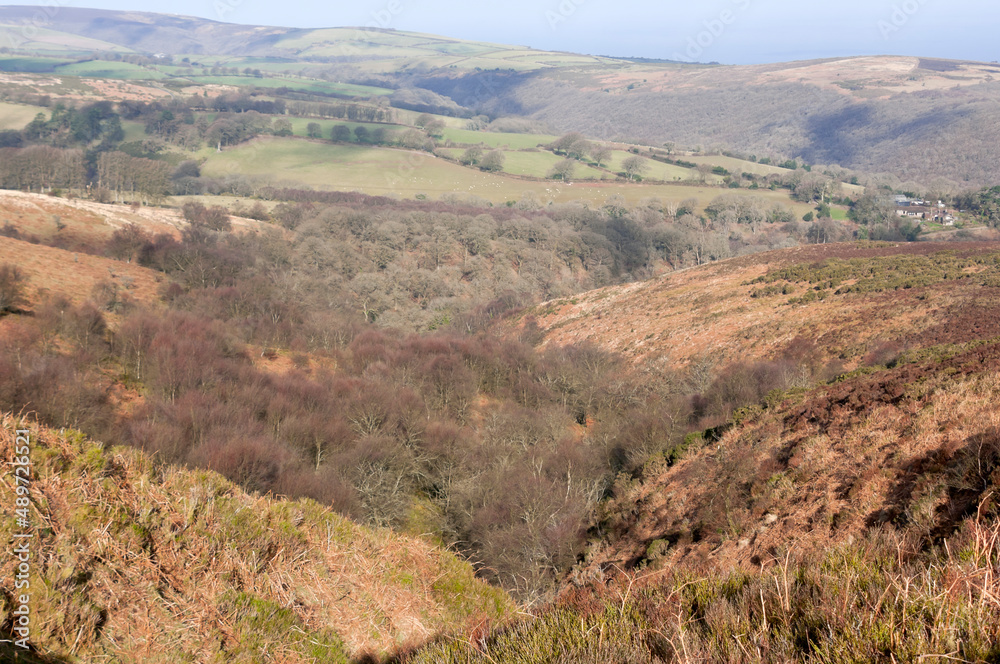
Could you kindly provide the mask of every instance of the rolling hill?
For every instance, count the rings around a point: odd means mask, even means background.
[[[599,64],[614,59],[447,38],[423,34],[377,28],[346,27],[317,29],[238,25],[198,18],[135,11],[127,12],[61,6],[58,12],[41,12],[34,6],[0,6],[0,23],[23,48],[36,48],[41,50],[86,52],[105,48],[148,54],[225,56],[276,58],[278,63],[337,61],[360,62],[363,70],[374,73],[415,68],[419,70],[453,68],[467,70],[499,68],[526,71],[544,68]],[[30,40],[18,39],[20,25],[44,26],[44,36]]]
[[[304,29],[236,25],[202,19],[137,12],[118,12],[67,7],[44,19],[45,39],[21,45],[28,51],[51,54],[100,50],[197,57],[209,64],[304,72],[314,78],[375,85],[367,94],[394,94],[394,99],[434,98],[436,105],[457,104],[452,113],[525,116],[561,132],[577,130],[595,138],[731,150],[773,158],[798,158],[814,164],[832,165],[886,175],[883,179],[924,190],[954,190],[994,184],[1000,108],[999,64],[904,57],[853,57],[757,66],[712,66],[640,61],[542,51],[391,30],[350,28]],[[17,38],[18,26],[35,19],[35,7],[0,7],[0,23]],[[341,93],[366,95],[364,89],[347,87]]]
[[[30,428],[36,476],[29,508],[36,525],[31,661],[398,662],[849,662],[1000,661],[1000,233],[999,190],[949,197],[996,181],[1000,65],[885,56],[735,67],[591,57],[387,30],[242,26],[181,16],[60,8],[30,32],[38,7],[1,7],[0,34],[18,45],[0,58],[2,190],[0,194],[0,455],[13,456],[14,429]],[[898,217],[893,192],[937,192],[957,209],[952,226]],[[13,632],[13,557],[0,559],[0,637]],[[0,505],[20,505],[9,473],[0,486]],[[13,542],[17,521],[7,517],[0,529]],[[0,661],[16,652],[0,640]]]
[[[869,172],[890,173],[903,182],[914,179],[926,188],[951,188],[995,183],[994,154],[1000,110],[1000,85],[995,81],[1000,65],[893,57],[863,57],[757,66],[719,66],[619,64],[573,70],[527,73],[492,72],[424,77],[416,82],[469,107],[491,112],[530,116],[562,131],[579,130],[595,137],[734,149],[750,155],[799,157],[810,163],[842,166]]]
[[[141,12],[125,12],[66,7],[60,7],[56,12],[45,12],[34,6],[5,6],[0,9],[0,25],[12,27],[16,38],[19,26],[28,25],[50,31],[51,37],[45,40],[51,50],[94,50],[94,44],[81,42],[81,38],[98,41],[141,53],[250,54],[269,48],[270,43],[288,34],[290,30],[286,28],[266,28],[255,26],[241,26],[194,18]]]

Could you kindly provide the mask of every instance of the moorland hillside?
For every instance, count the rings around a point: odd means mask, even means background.
[[[672,273],[652,280],[610,287],[541,304],[531,310],[531,321],[545,334],[545,343],[560,344],[588,342],[647,364],[667,368],[751,362],[777,356],[783,351],[812,354],[816,363],[840,362],[846,371],[855,369],[868,358],[941,343],[957,343],[1000,334],[996,312],[1000,302],[992,288],[1000,245],[994,242],[955,242],[881,243],[863,242],[813,245],[756,254]]]
[[[1000,534],[997,493],[1000,476],[1000,434],[996,406],[1000,349],[996,338],[939,347],[890,365],[848,375],[829,385],[774,394],[767,405],[743,411],[725,427],[690,437],[682,450],[652,458],[636,477],[621,477],[594,522],[588,554],[566,579],[559,599],[536,619],[494,632],[477,650],[458,643],[432,647],[419,654],[416,662],[623,661],[648,663],[708,661],[775,662],[867,661],[916,662],[939,658],[992,663],[1000,653]]]
[[[1000,426],[996,406],[1000,362],[995,245],[954,247],[950,252],[930,245],[841,246],[786,251],[692,270],[659,284],[664,294],[600,292],[586,298],[598,326],[603,315],[627,329],[634,323],[674,332],[674,338],[651,341],[635,361],[656,363],[654,348],[670,360],[650,370],[651,381],[677,362],[712,348],[714,327],[691,324],[691,310],[718,323],[734,353],[727,368],[691,399],[695,408],[714,409],[721,394],[745,406],[724,411],[712,426],[651,454],[635,472],[620,474],[593,515],[586,552],[562,582],[559,597],[534,619],[494,631],[476,650],[460,643],[429,647],[417,655],[416,662],[538,662],[849,661],[919,662],[933,656],[991,663],[1000,653],[1000,535],[997,486],[1000,481]],[[691,274],[711,281],[720,298],[692,302]],[[651,438],[677,425],[661,411],[646,417]],[[758,298],[773,298],[757,326],[740,316],[752,315]],[[835,288],[825,299],[806,298],[797,290],[807,283],[812,294]],[[827,364],[828,378],[809,377],[807,367]],[[694,338],[699,332],[711,335],[700,348]],[[566,318],[579,332],[581,319]],[[555,323],[549,338],[564,333]]]
[[[793,156],[814,164],[835,165],[870,172],[892,174],[902,181],[918,181],[929,187],[948,180],[953,186],[992,184],[1000,88],[993,79],[1000,68],[994,64],[893,57],[867,57],[754,66],[624,65],[556,72],[451,74],[421,79],[421,84],[468,107],[535,118],[558,131],[577,130],[599,138],[640,140],[654,145],[671,144],[733,150],[760,157]]]

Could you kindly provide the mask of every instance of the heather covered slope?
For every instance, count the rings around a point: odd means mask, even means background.
[[[652,454],[635,473],[621,473],[594,515],[587,552],[564,581],[558,600],[535,619],[493,633],[478,651],[454,644],[423,650],[418,662],[791,662],[922,662],[930,658],[993,663],[1000,657],[1000,410],[1000,329],[997,324],[996,245],[862,245],[811,246],[732,260],[627,287],[593,292],[572,301],[543,305],[536,312],[549,344],[583,339],[631,353],[636,364],[663,380],[672,366],[688,364],[688,390],[705,374],[701,393],[691,397],[695,410],[729,414],[708,429]],[[663,412],[650,414],[650,434],[677,426]],[[727,411],[712,407],[715,400],[747,406]]]
[[[30,424],[35,477],[31,518],[39,527],[32,573],[33,644],[60,661],[117,661],[129,662],[234,661],[339,662],[369,654],[379,658],[511,613],[512,604],[503,593],[474,578],[472,568],[451,554],[416,539],[361,527],[310,500],[289,501],[249,494],[213,473],[160,466],[132,448],[104,448],[74,432],[58,432]],[[0,451],[6,459],[13,456],[14,429],[26,426],[22,420],[3,416]],[[11,541],[14,530],[12,482],[8,476],[3,489],[4,541]],[[12,557],[2,560],[4,620],[11,614]]]
[[[652,458],[636,481],[619,483],[613,499],[604,504],[598,531],[604,538],[588,563],[594,570],[613,563],[630,569],[648,558],[663,566],[703,570],[739,565],[752,569],[773,559],[777,552],[792,549],[798,554],[818,553],[881,528],[900,530],[924,546],[940,545],[980,510],[995,517],[1000,479],[1000,413],[996,405],[1000,387],[1000,343],[997,338],[964,344],[939,346],[902,357],[897,364],[856,372],[813,390],[792,390],[771,395],[765,404],[741,410],[726,427],[688,438],[688,448],[671,458]]]
[[[661,368],[722,367],[732,363],[791,358],[820,366],[838,362],[836,369],[851,369],[881,354],[947,342],[964,342],[1000,333],[1000,293],[997,289],[999,243],[861,243],[807,246],[752,255],[672,273],[650,281],[602,289],[540,305],[530,312],[549,344],[589,342]]]

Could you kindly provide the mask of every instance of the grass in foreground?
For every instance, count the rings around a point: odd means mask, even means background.
[[[74,432],[56,433],[4,415],[0,435],[0,452],[5,460],[13,457],[15,428],[30,428],[34,477],[31,518],[37,527],[35,562],[31,570],[32,642],[43,654],[71,661],[214,662],[343,662],[369,654],[377,658],[512,612],[508,597],[476,579],[470,566],[423,542],[363,528],[310,500],[288,501],[249,495],[214,473],[158,466],[136,450],[103,447]],[[5,556],[0,566],[4,587],[4,620],[10,617],[14,558]],[[1,536],[10,542],[15,529],[13,509],[6,509]],[[14,504],[12,476],[6,474],[2,493],[5,506]]]
[[[889,531],[878,531],[862,541],[833,550],[820,559],[795,559],[787,551],[765,572],[734,571],[715,577],[665,573],[630,574],[594,591],[569,591],[558,607],[475,644],[441,643],[410,660],[413,664],[534,663],[557,662],[597,663],[602,662],[915,662],[933,661],[1000,662],[1000,524],[983,519],[971,519],[961,534],[942,549],[929,554],[913,554],[910,541]]]

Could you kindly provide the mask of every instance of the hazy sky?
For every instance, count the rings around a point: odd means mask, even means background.
[[[425,0],[352,0],[348,2],[303,2],[295,0],[148,0],[142,3],[113,0],[41,0],[35,3],[165,12],[197,16],[237,23],[307,27],[374,25],[464,38],[583,53],[737,63],[769,62],[857,54],[900,54],[991,61],[1000,59],[995,32],[1000,28],[1000,3],[994,0],[702,0]]]

